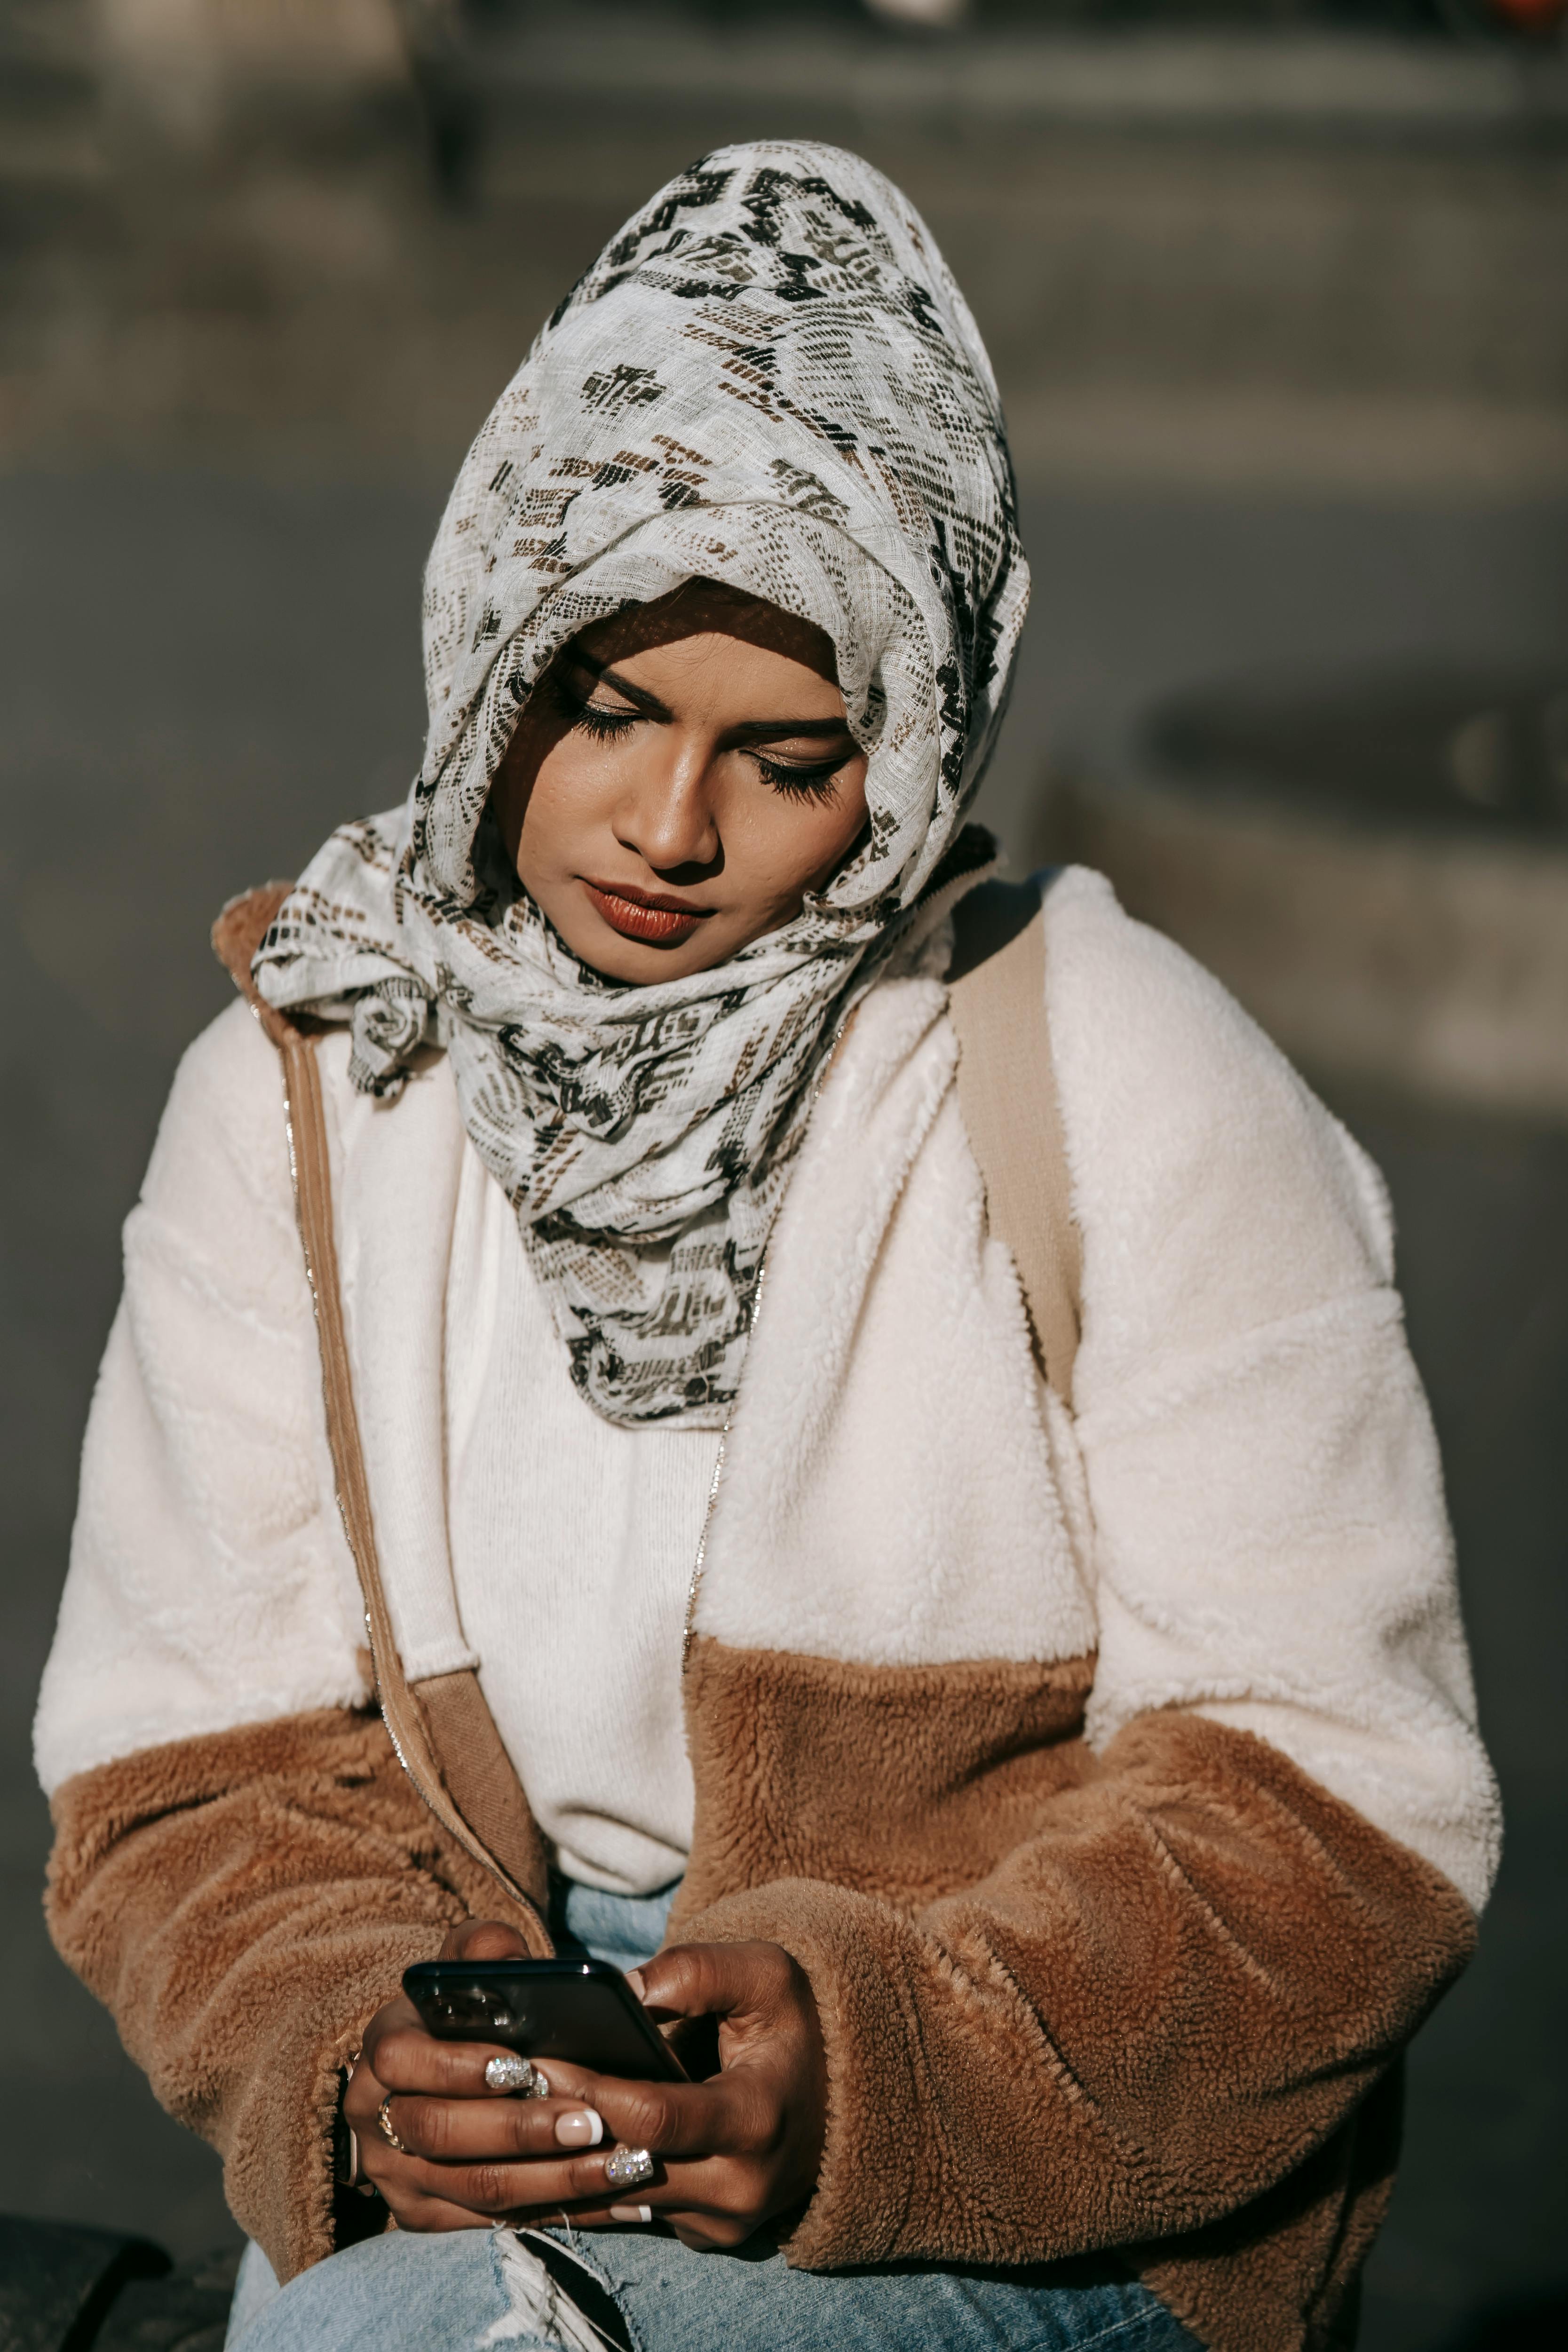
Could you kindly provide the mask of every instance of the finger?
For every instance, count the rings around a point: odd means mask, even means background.
[[[469,1919],[449,1929],[444,1940],[438,1957],[444,1959],[490,1960],[528,1957],[528,1946],[519,1930],[502,1922]]]
[[[772,2085],[744,2068],[738,2068],[699,2084],[653,2083],[571,2070],[571,2090],[577,2102],[603,2116],[608,2134],[620,2145],[644,2147],[659,2155],[687,2158],[763,2155],[774,2145],[783,2117]],[[552,2093],[567,2090],[567,2069],[550,2062]]]
[[[600,2222],[633,2218],[668,2219],[694,2242],[728,2246],[744,2242],[775,2208],[763,2170],[725,2159],[656,2166],[651,2179],[622,2183],[606,2177],[609,2155],[595,2154],[568,2160],[440,2165],[412,2157],[397,2157],[390,2167],[377,2168],[377,2184],[395,2211],[450,2208],[490,2221],[524,2220],[540,2226],[564,2210],[574,2222],[591,2217]],[[415,2226],[449,2226],[445,2221]]]
[[[423,2030],[418,2015],[411,2001],[400,1995],[378,2010],[365,2027],[362,2047],[363,2057],[373,2063],[382,2040],[393,2032]]]
[[[500,2101],[456,2100],[388,2094],[384,2102],[386,2119],[405,2150],[435,2162],[451,2164],[528,2159],[607,2146],[611,2137],[598,2112],[577,2102],[504,2099]],[[373,2128],[380,2129],[381,2102],[373,2115]]]
[[[383,2032],[374,2049],[365,2051],[379,2081],[386,2090],[441,2097],[493,2100],[515,2096],[486,2081],[486,2069],[493,2059],[516,2055],[498,2043],[439,2041],[424,2031],[416,2016],[411,2023]]]
[[[604,2113],[603,2098],[609,2097],[631,2126],[646,2125],[648,2132],[664,2129],[664,2112],[657,2095],[666,2088],[689,2087],[635,2082],[625,2076],[598,2074],[584,2067],[552,2059],[534,2063],[534,2082],[525,2104],[556,2115],[577,2109]],[[632,2095],[639,2090],[650,2095],[640,2103]],[[627,2134],[617,2131],[616,2136],[624,2138]]]
[[[405,2195],[448,2203],[491,2220],[503,2219],[521,2210],[539,2215],[581,2205],[606,2209],[616,2201],[651,2201],[655,2183],[622,2187],[606,2180],[604,2156],[441,2165],[414,2156],[401,2158],[395,2183]]]
[[[760,2168],[727,2159],[657,2162],[650,2178],[617,2182],[611,2173],[615,2151],[603,2166],[606,2179],[596,2194],[580,2195],[572,2215],[610,2214],[613,2208],[647,2209],[653,2219],[700,2225],[735,2242],[757,2227],[770,2210],[765,2175]],[[592,2166],[586,2158],[574,2168],[572,2178],[579,2186]],[[527,2183],[537,2198],[543,2179],[535,2168]],[[535,2210],[548,2210],[542,2198]]]
[[[679,2210],[658,2210],[647,2204],[618,2204],[604,2209],[577,2209],[569,2214],[573,2229],[586,2231],[633,2226],[666,2228],[691,2249],[705,2251],[731,2249],[744,2243],[762,2223],[752,2219],[732,2219],[692,2213]]]
[[[697,2251],[730,2250],[745,2243],[763,2224],[763,2217],[741,2221],[728,2221],[697,2216],[673,2218],[668,2225],[683,2245]]]
[[[397,2036],[384,2043],[378,2063],[386,2072],[380,2077],[362,2063],[349,2085],[344,2114],[363,2141],[386,2140],[383,2115],[405,2150],[446,2165],[541,2158],[561,2148],[584,2149],[609,2144],[646,2148],[658,2157],[768,2159],[775,2153],[785,2121],[773,2084],[743,2066],[699,2085],[632,2082],[551,2063],[552,2096],[542,2100],[499,2097],[483,2090],[481,2077],[441,2063],[475,2046],[438,2044],[415,2035],[418,2047],[407,2053]]]
[[[373,2118],[384,2090],[372,2066],[362,2057],[351,2068],[343,2094],[342,2106],[345,2118],[358,2130],[363,2130]]]
[[[483,2229],[494,2226],[491,2216],[473,2212],[450,2201],[423,2195],[405,2184],[394,2197],[383,2192],[399,2231],[414,2232],[443,2232],[464,2229]]]
[[[669,2016],[773,2016],[789,2000],[798,1972],[798,1965],[777,1943],[752,1941],[731,1945],[693,1944],[671,1947],[631,1974],[629,1980],[650,2011]]]

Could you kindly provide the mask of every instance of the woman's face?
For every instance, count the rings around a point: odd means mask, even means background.
[[[805,892],[826,882],[864,830],[866,759],[848,732],[829,640],[814,626],[712,583],[694,582],[671,595],[587,629],[559,656],[531,697],[493,788],[494,810],[523,886],[574,954],[609,979],[637,983],[679,977],[713,966],[796,914]]]

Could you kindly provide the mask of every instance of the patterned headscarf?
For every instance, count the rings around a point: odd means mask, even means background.
[[[423,613],[430,732],[423,766],[404,809],[342,827],[314,858],[257,953],[256,981],[268,1001],[353,1021],[353,1082],[374,1095],[394,1093],[421,1044],[447,1048],[468,1134],[511,1202],[583,1393],[613,1423],[717,1426],[734,1397],[764,1246],[820,1071],[849,1010],[877,976],[917,960],[957,877],[984,862],[963,822],[1000,721],[1028,590],[997,392],[975,325],[927,229],[901,193],[858,157],[820,144],[768,142],[719,150],[671,182],[610,244],[545,327],[465,460],[428,560]],[[557,651],[585,625],[699,577],[720,581],[816,625],[833,642],[851,733],[868,755],[868,830],[859,848],[796,917],[711,970],[644,986],[608,982],[579,963],[518,884],[486,812],[489,788],[530,691]]]

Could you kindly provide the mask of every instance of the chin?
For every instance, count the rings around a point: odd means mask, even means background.
[[[574,939],[562,932],[569,948],[580,961],[605,978],[625,984],[647,984],[686,976],[723,957],[690,953],[694,941],[666,949],[629,940],[607,926],[595,924],[593,939]]]
[[[687,976],[725,961],[739,942],[712,946],[710,931],[705,929],[686,939],[666,944],[639,940],[621,932],[602,918],[583,892],[568,889],[529,892],[574,958],[603,978],[623,985],[646,985]]]

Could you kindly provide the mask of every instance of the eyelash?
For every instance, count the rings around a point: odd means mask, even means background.
[[[574,722],[595,740],[606,740],[617,739],[637,721],[640,714],[634,711],[611,711],[589,703],[583,703],[576,709]]]
[[[835,789],[835,779],[842,761],[806,766],[774,761],[759,753],[751,753],[763,778],[772,789],[793,800],[832,798]],[[641,714],[635,711],[610,711],[589,701],[575,704],[573,721],[595,740],[610,741],[621,739],[630,727],[637,723]]]
[[[752,754],[762,776],[771,788],[790,799],[828,800],[836,795],[836,774],[842,761],[812,767],[794,766],[772,761],[759,754]]]

